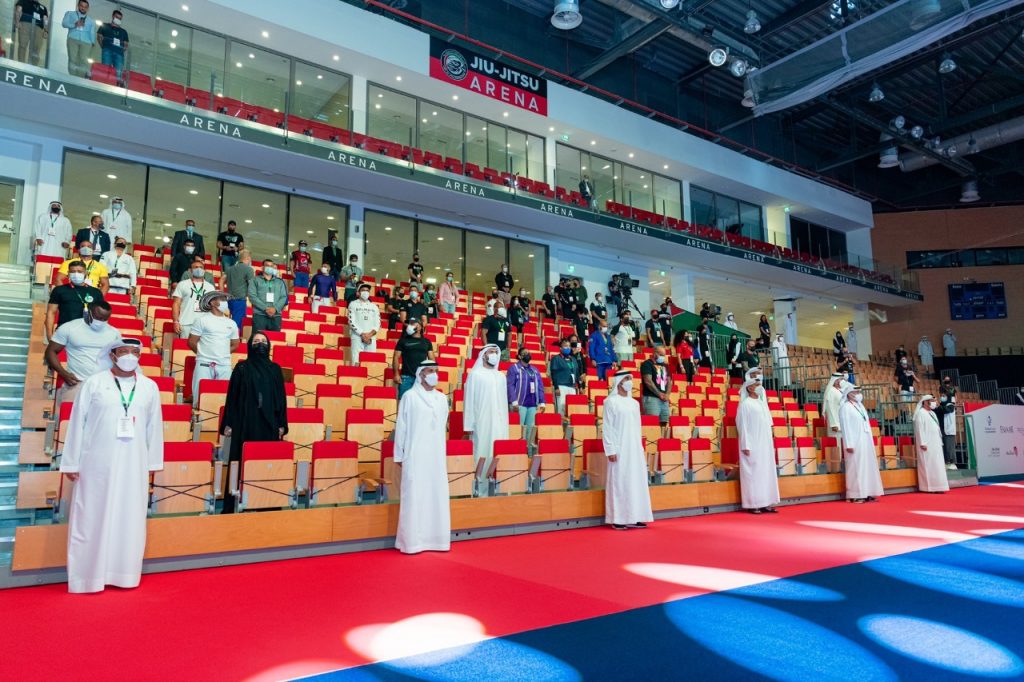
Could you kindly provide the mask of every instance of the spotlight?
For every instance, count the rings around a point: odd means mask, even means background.
[[[872,87],[868,100],[871,103],[878,103],[885,99],[885,95],[881,88],[875,83]]]
[[[944,75],[951,73],[957,69],[957,63],[946,53],[939,65],[938,69],[939,73]]]
[[[736,77],[739,78],[743,77],[747,73],[748,67],[748,63],[742,59],[734,59],[729,67],[730,72]]]
[[[747,20],[744,26],[744,32],[748,34],[753,34],[760,31],[762,27],[755,9],[750,9],[747,14]]]
[[[724,65],[728,58],[728,53],[726,49],[722,47],[715,47],[709,52],[708,59],[710,64],[714,67],[720,67]]]
[[[923,127],[916,125],[911,128],[910,133],[915,140],[920,140],[924,133]]]
[[[955,157],[958,153],[958,149],[955,144],[951,144],[945,149],[945,153],[947,157]]]
[[[960,203],[973,203],[980,200],[980,195],[978,191],[978,185],[976,180],[968,180],[963,183]]]
[[[582,22],[582,16],[580,12],[579,0],[558,0],[555,5],[553,10],[553,14],[550,21],[554,27],[563,30],[570,30],[579,26]]]
[[[681,0],[660,0],[660,3],[663,9],[670,10],[676,8],[679,4]]]
[[[915,8],[909,25],[912,30],[917,31],[924,28],[936,20],[941,13],[941,8],[939,0],[919,0]]]
[[[905,126],[906,122],[905,116],[898,115],[890,121],[890,126],[898,131],[902,131]]]
[[[753,108],[755,104],[753,97],[753,91],[748,89],[744,91],[743,98],[741,101],[742,106],[749,108]]]

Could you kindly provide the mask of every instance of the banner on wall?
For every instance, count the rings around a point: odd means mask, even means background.
[[[969,411],[965,416],[970,445],[972,445],[979,478],[1018,475],[1024,475],[1024,406],[989,405],[979,409]]]
[[[547,116],[547,81],[543,79],[477,53],[456,46],[431,36],[429,73],[431,77],[505,103],[543,116]]]

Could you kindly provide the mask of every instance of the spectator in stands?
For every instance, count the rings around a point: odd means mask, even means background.
[[[608,312],[603,299],[602,295],[599,291],[595,296],[594,302],[589,305],[592,326],[597,330],[602,324],[607,325],[608,321]]]
[[[869,417],[862,404],[863,398],[860,387],[848,383],[843,390],[839,412],[840,428],[842,432],[845,457],[846,497],[856,503],[874,500],[884,494],[878,466],[877,454],[875,446]]]
[[[670,297],[666,297],[663,303],[659,306],[657,320],[661,328],[663,343],[667,345],[672,340],[672,310],[674,305]]]
[[[89,304],[86,316],[69,322],[58,327],[49,341],[44,356],[48,366],[63,380],[62,386],[57,390],[56,401],[57,405],[74,400],[81,386],[81,382],[98,372],[98,356],[104,348],[121,339],[121,333],[109,324],[111,309],[110,305],[104,301],[94,301]],[[59,353],[66,351],[67,363],[66,367],[60,364]]]
[[[650,317],[645,323],[645,339],[648,346],[652,348],[659,345],[664,345],[668,342],[663,336],[662,328],[659,321],[659,309],[652,309]]]
[[[796,345],[798,342],[797,323],[793,312],[788,312],[783,321],[783,325],[784,337],[787,344],[792,345]]]
[[[55,286],[51,291],[48,301],[44,326],[47,340],[52,339],[57,326],[63,325],[74,320],[82,319],[89,305],[95,302],[104,302],[104,295],[101,290],[89,284],[87,280],[85,264],[78,260],[72,260],[68,266],[68,283]]]
[[[237,223],[233,220],[229,220],[226,227],[226,230],[217,235],[216,244],[220,258],[220,262],[221,268],[225,270],[237,263],[239,254],[244,248],[244,239],[242,234],[237,231]]]
[[[910,368],[908,358],[905,356],[900,359],[895,371],[894,376],[898,386],[901,402],[906,403],[912,402],[913,396],[916,390],[916,373]]]
[[[524,327],[528,320],[528,308],[524,307],[519,297],[512,297],[511,306],[508,310],[508,314],[510,325],[515,328],[518,334],[522,335]]]
[[[517,413],[519,417],[519,422],[523,429],[523,437],[532,446],[536,444],[535,431],[535,417],[538,412],[544,413],[545,402],[543,380],[540,371],[531,365],[532,353],[521,345],[517,354],[518,362],[510,366],[507,371],[507,395],[510,411]]]
[[[171,247],[171,254],[172,258],[180,254],[185,253],[186,241],[192,241],[193,251],[191,255],[197,255],[204,258],[206,254],[204,244],[203,236],[196,231],[195,226],[195,221],[191,219],[187,219],[185,225],[185,229],[176,231],[173,237]]]
[[[224,269],[220,285],[222,289],[226,290],[229,296],[228,303],[231,317],[240,331],[243,327],[246,311],[246,304],[250,282],[254,279],[255,273],[251,263],[251,252],[247,249],[243,249],[237,253],[238,262],[231,266]]]
[[[185,273],[183,273],[179,281],[187,281],[191,276],[191,270],[197,267],[202,267],[204,271],[204,279],[210,284],[214,286],[216,285],[215,279],[212,272],[206,267],[206,262],[204,258],[197,255],[193,255],[188,268]],[[174,284],[172,281],[172,291]]]
[[[671,388],[671,379],[667,364],[668,357],[666,348],[662,343],[654,346],[653,355],[641,363],[642,397],[644,414],[658,416],[660,424],[663,429],[668,425],[670,410],[669,399]]]
[[[766,349],[770,346],[771,330],[766,314],[761,314],[758,326],[759,333],[759,337],[757,341],[757,347],[761,349]]]
[[[284,376],[280,366],[271,361],[271,344],[268,336],[260,331],[254,331],[249,340],[246,360],[238,362],[231,375],[221,423],[221,434],[230,437],[229,462],[240,462],[243,445],[250,441],[280,441],[288,432],[287,407]],[[236,499],[232,494],[225,494],[222,513],[235,513]]]
[[[552,357],[549,364],[549,375],[552,381],[555,398],[555,406],[558,413],[565,416],[565,396],[577,394],[578,376],[577,377],[578,367],[572,356],[571,341],[566,337],[560,341],[558,354]]]
[[[587,338],[589,335],[590,325],[589,327],[590,315],[585,304],[579,302],[576,306],[572,320],[575,331],[578,338]]]
[[[272,259],[265,259],[263,263],[262,276],[253,278],[250,282],[247,295],[253,310],[252,327],[253,331],[281,331],[282,312],[289,302],[287,286],[279,276],[275,263]]]
[[[634,354],[634,344],[638,336],[637,331],[631,320],[631,315],[629,310],[622,310],[619,316],[619,322],[612,328],[611,333],[613,340],[615,353],[620,362],[625,361],[632,361]]]
[[[305,239],[298,241],[298,248],[290,254],[290,268],[294,278],[294,287],[304,289],[309,286],[310,275],[312,267],[312,257],[308,250],[308,243]]]
[[[392,296],[387,298],[385,307],[388,315],[388,323],[387,328],[390,330],[399,328],[405,314],[408,303],[400,286],[396,286],[392,292]]]
[[[930,372],[933,368],[934,364],[934,349],[927,335],[923,335],[918,345],[918,354],[921,360],[921,363],[926,372]]]
[[[952,330],[953,329],[947,328],[942,339],[943,352],[945,357],[955,357],[957,354],[957,349],[956,347],[957,339]]]
[[[199,401],[199,383],[202,379],[229,380],[232,371],[231,356],[240,346],[240,335],[238,327],[229,315],[228,295],[221,291],[212,291],[203,295],[200,301],[200,311],[191,327],[188,342],[189,347],[196,355],[196,362],[193,375],[192,390],[193,401],[197,406]]]
[[[595,331],[591,334],[588,340],[588,355],[595,366],[599,380],[606,381],[608,370],[616,368],[617,358],[613,346],[612,340],[608,333],[608,327],[606,322],[602,321],[596,325]]]
[[[576,290],[572,283],[566,280],[559,284],[561,288],[560,301],[562,310],[561,311],[562,317],[568,321],[573,321],[575,317],[575,312],[578,301],[576,294]]]
[[[777,383],[779,389],[791,385],[790,361],[788,355],[788,348],[785,340],[782,334],[777,334],[776,339],[772,347],[772,355],[773,365],[776,371],[774,377]]]
[[[447,272],[444,280],[439,290],[439,299],[441,310],[447,314],[453,314],[458,304],[460,295],[458,287],[454,282],[454,277],[452,272]]]
[[[352,273],[345,282],[344,295],[344,299],[347,305],[353,302],[358,296],[358,292],[360,285],[360,278],[354,273]]]
[[[920,399],[914,414],[914,442],[917,458],[917,474],[919,491],[935,493],[943,493],[949,490],[945,464],[940,453],[943,451],[943,440],[938,418],[934,410],[938,407],[938,403],[933,395],[927,394]]]
[[[587,357],[583,351],[583,346],[578,336],[574,335],[570,337],[571,357],[576,364],[576,370],[575,372],[577,393],[582,394],[586,392],[586,377],[588,366]]]
[[[70,264],[74,262],[79,262],[83,264],[87,278],[92,285],[106,294],[109,289],[109,274],[105,266],[97,260],[93,252],[92,243],[87,240],[82,242],[78,250],[78,257],[67,260],[58,268],[58,273],[62,275],[68,275]]]
[[[427,313],[428,324],[438,318],[439,314],[436,289],[433,283],[426,284],[423,296],[423,303],[426,307]]]
[[[351,363],[355,366],[359,364],[360,352],[376,352],[376,338],[381,329],[380,311],[376,303],[370,301],[370,285],[365,283],[359,285],[357,298],[348,304],[348,319],[350,335]]]
[[[331,273],[331,266],[326,262],[321,265],[319,272],[313,276],[309,284],[308,293],[309,300],[311,301],[311,312],[315,314],[319,312],[320,306],[325,305],[337,305],[338,298],[337,285],[334,277]]]
[[[502,361],[507,361],[509,357],[508,343],[511,329],[511,325],[507,318],[507,309],[503,307],[498,307],[493,314],[487,315],[481,323],[480,330],[480,337],[486,344],[491,345],[499,349],[499,356]]]
[[[837,330],[833,339],[833,354],[837,359],[843,356],[847,351],[847,344],[841,332]]]
[[[507,264],[503,264],[500,271],[495,275],[495,283],[498,293],[498,297],[504,306],[508,307],[511,301],[511,291],[514,284],[514,280],[510,273]]]
[[[586,203],[587,207],[597,211],[598,208],[596,202],[593,182],[588,174],[584,174],[578,186],[581,195]]]
[[[622,295],[615,280],[614,276],[608,283],[608,295],[607,299],[609,303],[616,306],[617,314],[623,307]]]
[[[341,278],[347,281],[354,275],[356,276],[357,280],[361,280],[363,276],[363,269],[358,264],[359,258],[355,253],[349,255],[349,262],[341,271]]]
[[[104,253],[110,250],[111,246],[110,236],[106,231],[101,216],[95,213],[90,219],[90,227],[86,228],[81,228],[77,233],[75,239],[75,249],[80,250],[85,242],[88,242],[97,260]]]
[[[331,237],[329,245],[323,249],[323,262],[330,267],[330,273],[337,281],[342,282],[343,280],[341,273],[344,261],[343,254],[339,244],[336,232]]]
[[[119,9],[115,9],[112,14],[111,21],[98,28],[99,43],[101,48],[101,63],[114,67],[118,80],[122,78],[125,62],[125,55],[129,47],[129,36],[127,32],[122,26],[123,14]]]
[[[545,292],[542,296],[542,301],[544,308],[545,315],[547,320],[553,321],[557,321],[557,307],[558,301],[554,289],[551,285],[547,285]]]
[[[831,377],[823,392],[822,413],[830,437],[841,438],[841,426],[839,418],[839,411],[842,401],[842,390],[847,383],[844,373],[836,372]]]
[[[947,375],[943,377],[939,396],[938,405],[935,411],[941,422],[940,426],[943,436],[943,446],[946,468],[954,471],[957,467],[955,463],[955,441],[957,425],[956,416],[956,397],[957,389],[953,384],[951,376]]]
[[[101,212],[101,219],[106,231],[112,240],[122,239],[130,245],[133,244],[133,222],[131,214],[126,210],[124,199],[116,195],[111,198],[109,206]]]
[[[908,357],[908,354],[903,343],[900,343],[894,352],[894,359],[897,367],[899,366],[902,360]]]
[[[96,23],[89,16],[89,0],[78,0],[78,7],[74,10],[68,10],[59,25],[68,30],[68,73],[79,78],[89,78],[89,58],[92,54],[92,46],[96,44]]]
[[[525,288],[521,287],[518,292],[518,296],[512,298],[514,300],[518,299],[520,305],[527,315],[528,320],[529,319],[531,311],[532,302]]]
[[[411,319],[406,322],[403,336],[397,342],[393,356],[392,365],[394,373],[394,381],[398,389],[398,399],[401,400],[404,394],[414,386],[418,369],[425,360],[435,360],[432,342],[423,336],[423,326],[417,319]]]
[[[163,425],[159,389],[154,381],[137,370],[143,345],[137,339],[118,339],[104,347],[98,360],[98,372],[84,381],[69,423],[59,470],[70,480],[76,482],[69,520],[67,558],[69,593],[102,592],[108,583],[123,588],[134,588],[140,584],[145,544],[150,473],[163,469]]]
[[[400,402],[395,428],[394,447],[394,461],[400,470],[402,495],[400,503],[396,547],[401,553],[412,554],[424,551],[448,551],[451,547],[449,490],[446,457],[446,428],[448,416],[448,399],[435,388],[438,382],[438,366],[428,359],[415,369],[413,399]]]
[[[18,43],[17,54],[17,61],[37,66],[42,66],[40,59],[41,55],[45,53],[49,31],[49,12],[44,4],[35,0],[18,0],[14,8],[14,23],[17,27],[16,34]]]
[[[773,421],[767,404],[759,398],[764,390],[759,380],[745,381],[740,391],[740,401],[736,416],[736,426],[740,453],[739,466],[742,508],[754,514],[776,513],[775,505],[780,502],[773,434]]]
[[[415,288],[410,288],[409,297],[406,302],[401,320],[403,324],[412,321],[418,322],[420,326],[425,328],[429,319],[427,306],[423,301],[419,289]]]
[[[642,528],[653,521],[648,484],[648,474],[642,434],[639,404],[632,397],[632,374],[628,371],[621,371],[615,374],[609,394],[604,403],[604,416],[602,426],[604,452],[608,461],[605,492],[605,521],[615,529]]]
[[[509,428],[506,376],[498,370],[501,351],[496,345],[487,344],[482,349],[471,372],[465,382],[464,397],[464,430],[473,440],[474,466],[484,460],[483,470],[485,477],[492,461],[494,441],[508,439]],[[486,496],[485,480],[477,480],[481,496]]]
[[[169,268],[169,283],[172,290],[177,282],[179,282],[187,276],[196,257],[194,242],[190,239],[186,239],[183,244],[182,251],[172,257]]]
[[[583,281],[579,278],[574,278],[573,283],[575,291],[578,305],[584,305],[585,308],[588,297],[588,292]]]
[[[745,371],[741,358],[742,353],[744,346],[740,341],[737,334],[731,334],[727,347],[726,356],[726,365],[731,379],[742,379]]]
[[[855,357],[857,353],[857,334],[852,321],[849,321],[846,336],[847,351]]]
[[[713,368],[713,362],[711,350],[711,333],[710,326],[703,321],[698,327],[696,331],[697,342],[700,353],[699,364],[700,367]]]
[[[692,333],[682,330],[676,334],[676,336],[673,341],[677,360],[686,374],[688,383],[692,382],[695,372],[695,366],[693,361],[694,351]]]
[[[407,266],[410,288],[415,284],[421,289],[423,285],[423,277],[422,277],[424,268],[421,262],[418,252],[414,252],[412,261]]]
[[[752,339],[747,341],[746,348],[740,357],[740,361],[748,374],[750,369],[759,367],[760,363],[756,348],[755,342]]]
[[[37,218],[34,229],[34,251],[36,255],[65,258],[72,241],[72,226],[69,220],[64,216],[61,201],[50,201],[49,212],[40,214]]]
[[[843,373],[847,378],[848,383],[855,383],[855,362],[852,355],[848,352],[837,361],[837,371]]]
[[[738,330],[738,326],[736,322],[734,313],[730,311],[726,314],[726,319],[723,325],[733,330]]]
[[[706,323],[714,318],[714,313],[711,311],[709,302],[704,302],[699,312],[702,323]]]
[[[189,278],[183,280],[174,286],[172,296],[172,316],[175,333],[184,340],[189,338],[192,324],[200,312],[200,303],[205,293],[214,291],[214,286],[205,279],[205,269],[201,261],[193,262]]]
[[[120,294],[127,294],[134,290],[137,280],[137,269],[134,258],[126,252],[128,243],[124,238],[119,236],[115,240],[113,250],[103,254],[100,262],[108,270],[108,281],[110,292]]]

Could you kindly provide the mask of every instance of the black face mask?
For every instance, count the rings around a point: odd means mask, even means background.
[[[254,343],[249,346],[249,354],[254,355],[252,356],[265,358],[269,356],[270,350],[269,344],[263,343]]]
[[[532,354],[527,353],[525,354],[520,355],[520,359],[525,363],[529,364],[532,358]]]

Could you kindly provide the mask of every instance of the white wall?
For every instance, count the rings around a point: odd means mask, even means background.
[[[20,263],[29,263],[31,259],[32,230],[37,215],[48,210],[48,202],[59,198],[62,156],[62,146],[53,140],[18,134],[4,126],[0,119],[0,176],[23,183],[20,212],[15,221],[19,228],[19,234],[14,237],[11,247],[15,254],[10,260]]]

